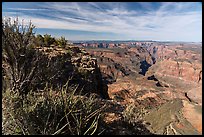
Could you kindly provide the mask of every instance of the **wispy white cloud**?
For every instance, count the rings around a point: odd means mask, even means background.
[[[15,10],[20,12],[21,11],[46,11],[48,9],[44,9],[34,8],[7,8],[7,10]]]
[[[85,3],[45,3],[43,6],[42,4],[40,9],[34,8],[30,9],[30,11],[40,11],[42,15],[55,17],[57,18],[50,18],[35,16],[31,14],[21,14],[20,19],[27,19],[32,20],[33,24],[35,24],[37,28],[50,28],[74,30],[90,31],[95,32],[108,32],[117,34],[119,40],[123,38],[127,37],[131,39],[144,39],[163,40],[167,40],[196,41],[194,40],[201,41],[202,33],[202,11],[196,10],[187,10],[198,6],[194,3],[162,3],[157,10],[153,10],[153,4],[147,3],[138,3],[145,9],[151,9],[151,11],[147,10],[143,15],[135,9],[131,9],[127,8],[127,4],[121,3]],[[29,8],[20,8],[23,10],[29,11]],[[13,13],[9,15],[13,16]],[[8,17],[9,12],[7,12]],[[51,12],[45,11],[47,10]]]

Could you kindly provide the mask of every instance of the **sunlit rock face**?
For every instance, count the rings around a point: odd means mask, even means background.
[[[202,53],[200,52],[202,48],[200,45],[180,44],[170,44],[152,43],[154,44],[145,45],[139,44],[135,46],[121,45],[112,49],[107,47],[105,48],[88,48],[84,49],[92,56],[95,57],[102,73],[102,78],[107,82],[109,97],[113,100],[119,102],[121,105],[128,106],[132,104],[138,108],[144,108],[148,111],[147,115],[153,115],[151,116],[147,116],[146,120],[151,124],[152,132],[160,134],[201,134],[202,124],[203,123],[195,124],[196,119],[193,116],[197,115],[200,117],[201,114],[192,109],[192,116],[187,116],[187,121],[183,120],[184,115],[177,114],[177,110],[170,115],[169,118],[173,123],[165,126],[165,122],[158,121],[160,123],[154,123],[155,119],[157,121],[157,110],[153,109],[160,109],[162,115],[167,113],[162,113],[167,107],[177,108],[181,112],[185,113],[190,107],[184,103],[186,101],[192,104],[199,111],[202,104]],[[174,117],[180,117],[180,123],[175,123]],[[155,124],[159,124],[157,129]]]

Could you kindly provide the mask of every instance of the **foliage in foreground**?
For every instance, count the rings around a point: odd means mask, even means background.
[[[51,60],[41,52],[35,48],[37,46],[36,42],[38,43],[40,38],[43,43],[52,44],[53,40],[61,46],[66,45],[66,40],[62,37],[57,41],[49,35],[45,35],[43,38],[40,34],[36,38],[33,32],[35,27],[31,22],[27,25],[20,23],[17,19],[13,21],[9,18],[2,19],[2,64],[3,62],[2,69],[3,78],[2,76],[3,85],[3,92],[8,88],[16,92],[20,92],[22,94],[27,94],[30,90],[35,89],[40,87],[44,87],[46,82],[52,83],[57,83],[57,75],[63,75],[67,72],[62,71],[64,65],[62,61],[66,62],[70,57],[68,53],[66,56],[59,56]]]
[[[2,106],[3,113],[3,117],[2,126],[3,134],[7,134],[28,135],[35,134],[54,135],[58,134],[75,135],[91,135],[97,133],[99,133],[98,128],[98,123],[101,117],[101,113],[104,109],[105,105],[102,107],[97,106],[96,100],[94,96],[87,97],[78,95],[74,95],[77,89],[77,85],[73,88],[68,87],[68,83],[58,91],[53,91],[52,88],[46,88],[42,93],[30,92],[23,101],[20,96],[11,91],[7,90],[3,95]]]
[[[3,88],[2,110],[3,114],[2,126],[3,134],[18,134],[22,135],[37,134],[62,134],[71,135],[92,134],[96,133],[101,113],[104,107],[100,107],[96,105],[95,99],[92,95],[88,98],[84,96],[75,95],[76,92],[79,93],[77,86],[68,86],[68,83],[63,86],[58,84],[59,87],[54,89],[50,79],[56,76],[60,70],[56,70],[59,65],[59,60],[65,59],[60,57],[50,66],[47,65],[47,58],[35,49],[35,37],[33,31],[34,27],[31,22],[28,25],[20,24],[17,18],[13,23],[10,18],[2,19],[2,48],[3,56],[2,60],[3,64],[2,74]],[[55,41],[48,35],[46,35],[46,40],[44,37],[42,41],[49,45]],[[38,87],[44,82],[49,84],[42,90],[33,87]],[[65,39],[61,37],[61,42],[58,42],[59,46],[65,44]],[[46,67],[52,69],[52,73],[46,69]],[[42,40],[42,37],[38,37]]]

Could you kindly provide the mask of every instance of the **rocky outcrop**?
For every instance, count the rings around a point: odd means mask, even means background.
[[[67,46],[66,48],[54,47],[41,47],[36,49],[42,52],[44,56],[48,57],[48,59],[43,61],[41,61],[42,67],[44,67],[45,68],[42,74],[45,76],[47,76],[47,80],[51,79],[51,75],[47,75],[51,72],[55,75],[52,76],[52,80],[46,82],[51,82],[53,86],[54,85],[57,86],[65,84],[69,79],[69,85],[78,85],[78,91],[82,90],[82,94],[96,93],[100,95],[105,98],[108,98],[107,91],[107,87],[103,81],[102,82],[102,78],[100,70],[98,66],[96,58],[92,58],[86,51],[79,48],[80,47],[72,46]]]

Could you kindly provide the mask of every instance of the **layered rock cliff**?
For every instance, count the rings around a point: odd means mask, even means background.
[[[172,44],[171,45],[155,43],[147,47],[139,46],[109,49],[86,49],[91,55],[97,58],[100,67],[103,73],[103,78],[107,81],[108,87],[108,93],[110,98],[118,102],[122,105],[128,106],[133,105],[138,109],[143,108],[148,111],[147,114],[149,118],[145,119],[150,123],[154,133],[163,134],[185,134],[194,133],[198,134],[200,131],[201,123],[195,124],[196,119],[194,114],[188,117],[187,122],[184,118],[185,116],[181,114],[177,114],[177,111],[182,112],[181,108],[186,110],[191,109],[182,101],[186,101],[194,106],[199,110],[202,105],[202,54],[198,53],[201,48],[199,46]],[[177,108],[179,109],[174,112],[169,113],[168,107]],[[170,124],[165,120],[160,120],[161,117],[169,119],[171,123]],[[156,113],[161,111],[161,115],[159,117]],[[178,121],[174,121],[177,116]],[[158,130],[154,128],[158,126]],[[200,119],[201,114],[198,114]],[[114,66],[118,64],[119,67]]]

